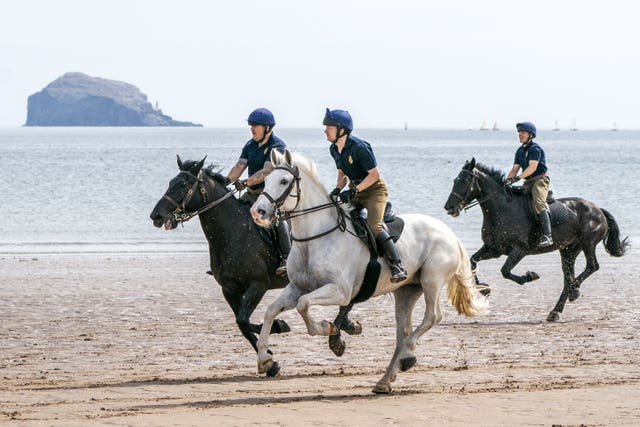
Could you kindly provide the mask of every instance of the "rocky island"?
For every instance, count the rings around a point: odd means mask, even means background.
[[[28,111],[25,126],[177,126],[203,126],[195,123],[174,120],[171,116],[163,114],[161,110],[153,107],[146,97],[136,86],[125,82],[93,77],[77,72],[69,72],[52,82],[39,92],[28,97]]]

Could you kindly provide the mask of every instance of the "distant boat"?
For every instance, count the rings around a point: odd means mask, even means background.
[[[558,124],[558,122],[559,121],[555,120],[553,129],[551,130],[554,131],[558,131],[560,130]]]
[[[495,122],[494,123],[492,130],[495,131],[499,131],[500,129],[499,130],[498,125],[497,121]]]
[[[489,127],[486,120],[483,120],[482,124],[479,130],[484,131],[490,130],[489,129]]]
[[[467,122],[467,129],[468,131],[472,131],[473,130],[469,122]]]
[[[578,130],[576,126],[576,120],[574,119],[571,126],[570,131],[576,131]]]
[[[617,131],[619,130],[617,124],[617,122],[614,122],[613,126],[611,130],[612,131]]]
[[[408,124],[406,120],[404,124],[404,129],[405,131],[408,130]]]

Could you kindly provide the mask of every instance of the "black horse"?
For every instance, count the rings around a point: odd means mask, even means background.
[[[541,236],[541,230],[531,208],[531,196],[517,188],[505,185],[504,173],[476,162],[468,160],[454,181],[452,190],[444,207],[447,212],[454,217],[459,215],[460,210],[479,204],[483,214],[482,237],[483,245],[471,258],[471,265],[474,272],[479,261],[507,255],[507,259],[500,271],[504,277],[521,284],[540,278],[535,272],[528,272],[523,276],[514,275],[510,272],[525,256],[559,250],[561,255],[564,285],[560,298],[548,316],[547,321],[558,321],[567,300],[574,301],[579,297],[579,289],[582,282],[600,268],[596,256],[596,245],[604,239],[605,250],[611,255],[617,257],[623,256],[629,244],[628,237],[620,241],[620,230],[614,218],[609,212],[582,198],[574,197],[548,200],[552,221],[553,246],[541,249],[537,246]],[[586,258],[586,269],[576,277],[574,268],[576,257],[583,251]],[[485,285],[475,276],[477,285]]]
[[[240,331],[256,351],[257,334],[263,325],[250,323],[250,317],[265,294],[267,290],[282,288],[288,283],[287,277],[274,274],[278,264],[278,252],[267,236],[262,235],[260,229],[254,222],[249,211],[251,205],[234,197],[227,187],[223,176],[209,168],[203,168],[205,159],[198,161],[182,161],[178,155],[177,160],[180,173],[169,182],[169,188],[155,206],[150,216],[155,226],[170,230],[195,216],[199,216],[201,226],[209,245],[211,273],[221,287],[223,295],[233,312]],[[341,307],[335,324],[350,334],[361,333],[360,323],[350,321],[347,315],[352,306]],[[338,337],[329,341],[332,351],[339,356],[344,352],[344,342]],[[285,321],[276,319],[270,333],[290,332],[290,328]],[[277,375],[278,366],[272,374]]]

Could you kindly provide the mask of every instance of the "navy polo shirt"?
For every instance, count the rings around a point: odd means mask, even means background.
[[[342,170],[347,177],[352,181],[361,180],[367,176],[369,171],[377,166],[377,162],[371,146],[368,142],[354,136],[348,135],[345,145],[340,153],[335,144],[331,144],[330,149],[330,153],[336,164],[337,169]]]
[[[268,141],[261,146],[257,142],[252,139],[247,142],[243,148],[240,157],[242,159],[246,159],[248,163],[248,174],[250,176],[263,168],[265,163],[270,160],[270,154],[272,149],[276,149],[283,154],[286,147],[285,142],[272,133]],[[259,189],[264,187],[264,182],[251,186],[252,189]]]
[[[533,174],[526,178],[527,179],[533,178],[544,174],[547,172],[547,168],[544,150],[535,142],[531,141],[525,145],[521,145],[517,150],[515,155],[514,164],[518,164],[523,171],[528,167],[530,160],[534,160],[539,162],[536,170]]]

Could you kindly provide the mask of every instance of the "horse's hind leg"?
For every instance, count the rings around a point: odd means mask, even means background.
[[[287,310],[291,310],[295,307],[300,296],[300,290],[289,283],[283,290],[275,301],[269,305],[265,313],[263,325],[257,344],[258,360],[258,373],[265,373],[271,377],[276,376],[280,369],[278,363],[274,361],[272,356],[268,350],[270,332],[273,322],[277,315]]]
[[[547,315],[547,321],[551,322],[558,321],[568,298],[571,301],[575,300],[578,296],[579,292],[576,287],[576,282],[574,269],[576,257],[580,251],[580,247],[575,246],[560,249],[562,269],[563,271],[563,289],[559,298],[559,299],[551,312]]]
[[[412,311],[422,292],[422,288],[418,285],[410,285],[399,288],[394,292],[396,325],[396,347],[390,363],[384,375],[377,383],[372,391],[375,393],[384,394],[390,393],[392,389],[391,382],[395,381],[398,370],[406,371],[415,364],[416,359],[412,352],[415,347],[415,342],[412,344],[406,342],[407,338],[411,333],[412,329]],[[407,346],[410,348],[407,352]]]

